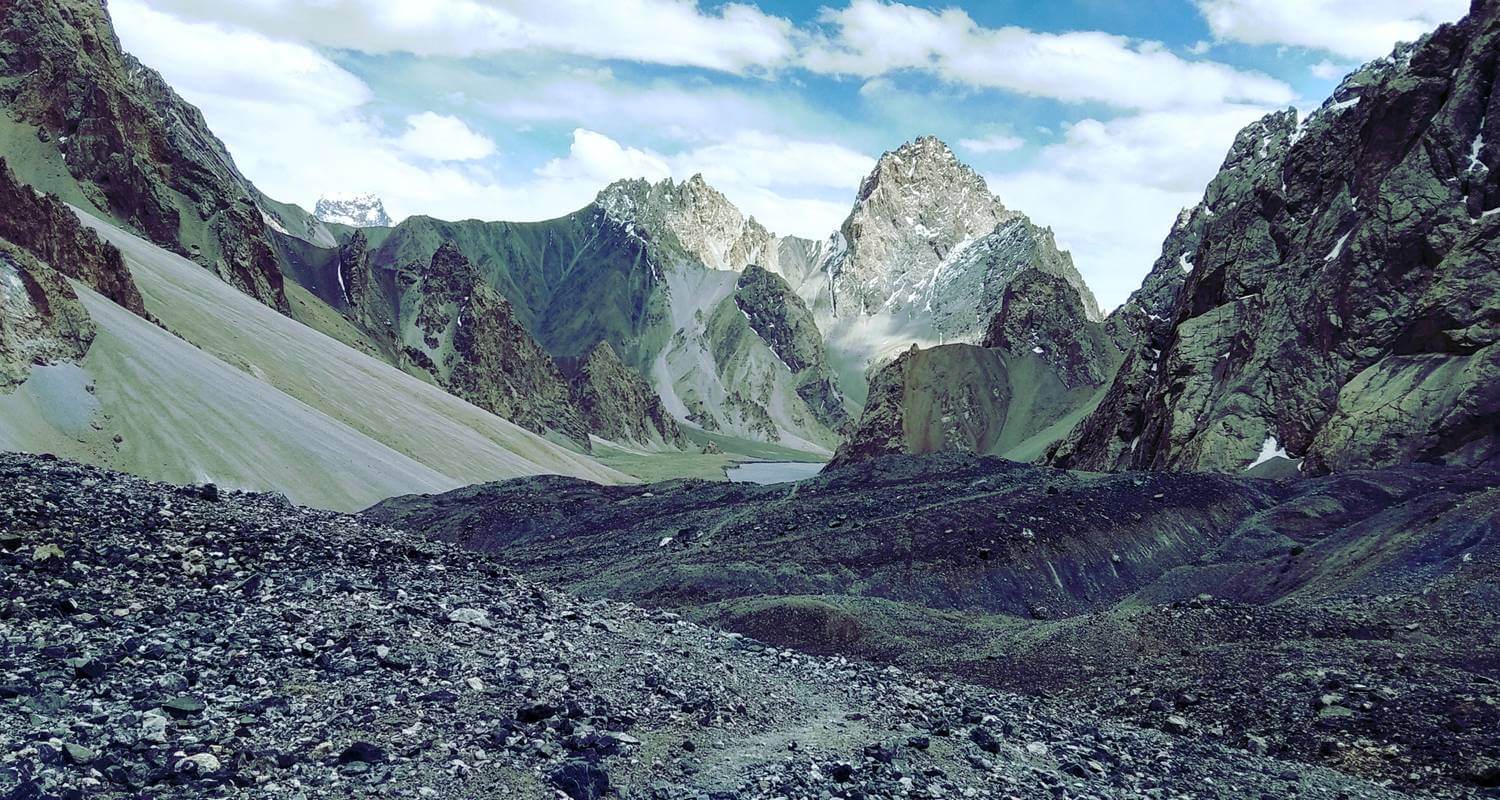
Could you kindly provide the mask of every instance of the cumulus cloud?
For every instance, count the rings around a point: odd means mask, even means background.
[[[884,0],[853,0],[845,9],[825,9],[820,19],[828,30],[803,54],[801,64],[814,71],[868,78],[903,70],[923,70],[953,83],[1075,102],[1092,101],[1123,108],[1154,109],[1210,106],[1234,101],[1281,104],[1295,99],[1290,86],[1263,74],[1238,70],[1216,62],[1184,60],[1157,43],[1092,31],[1044,33],[1017,27],[985,28],[958,7],[936,11]]]
[[[1106,309],[1122,303],[1160,253],[1161,245],[1179,209],[1198,203],[1208,182],[1216,174],[1236,134],[1245,125],[1262,116],[1265,109],[1247,106],[1229,106],[1209,112],[1151,112],[1105,120],[1086,119],[1068,126],[1061,140],[1042,148],[1035,163],[1013,173],[990,176],[991,187],[1012,207],[1024,210],[1035,222],[1053,227],[1063,245],[1072,250],[1076,264]]]
[[[1004,134],[993,134],[983,137],[961,139],[958,144],[963,149],[976,154],[986,154],[1008,152],[1020,149],[1025,143],[1023,139],[1015,136]]]
[[[397,140],[399,147],[406,152],[424,158],[437,161],[464,161],[482,159],[492,155],[496,149],[494,142],[473,130],[459,118],[432,112],[425,112],[407,117],[406,121],[408,128]]]
[[[1309,68],[1314,77],[1324,80],[1337,80],[1356,69],[1352,65],[1336,63],[1325,58]]]
[[[1217,38],[1250,44],[1289,45],[1327,51],[1351,59],[1366,60],[1388,54],[1397,41],[1413,41],[1442,23],[1457,20],[1468,10],[1469,0],[1195,0],[1195,4]]]
[[[471,57],[540,49],[589,57],[704,68],[737,73],[781,64],[793,54],[793,28],[790,21],[763,13],[753,5],[732,2],[707,12],[690,0],[614,0],[604,3],[587,0],[247,0],[152,0],[152,5],[186,19],[232,23],[278,38],[302,40],[319,46],[375,53],[403,52],[423,56]]]
[[[671,154],[627,146],[602,133],[582,128],[574,130],[568,156],[551,160],[537,171],[538,176],[550,182],[597,188],[622,178],[645,178],[653,181],[669,177],[682,180],[698,173],[745,212],[776,232],[820,239],[833,231],[848,213],[855,185],[875,164],[874,158],[831,143],[791,140],[759,131],[744,131],[732,141],[716,143]]]

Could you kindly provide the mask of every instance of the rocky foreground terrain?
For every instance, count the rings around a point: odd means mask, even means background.
[[[1289,482],[1211,474],[1132,473],[1096,475],[951,454],[875,459],[794,484],[765,486],[684,481],[646,486],[600,487],[577,480],[541,477],[383,502],[364,516],[480,549],[547,585],[667,610],[783,647],[866,658],[933,676],[1027,694],[1057,714],[1078,720],[1081,707],[1109,719],[1296,761],[1298,771],[1325,766],[1424,796],[1469,797],[1500,785],[1500,472],[1419,465]]]
[[[520,579],[492,558],[339,514],[295,508],[279,497],[166,486],[46,457],[0,455],[0,792],[5,797],[446,797],[450,798],[1049,797],[1395,798],[1401,793],[1329,770],[1292,764],[1168,730],[1152,731],[1076,711],[1060,713],[1039,701],[834,658],[801,655],[620,603],[582,600]]]

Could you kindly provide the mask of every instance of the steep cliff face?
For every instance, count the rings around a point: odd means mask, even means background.
[[[95,326],[66,277],[21,248],[0,238],[0,395],[9,392],[26,380],[35,365],[80,360],[85,356],[95,335]]]
[[[822,336],[811,313],[783,278],[757,265],[749,265],[740,275],[733,298],[735,304],[755,331],[794,376],[797,393],[820,422],[834,432],[843,432],[852,422],[828,361]]]
[[[1011,277],[1027,267],[1061,274],[1080,291],[1091,317],[1097,317],[1097,305],[1066,253],[1059,252],[1051,232],[1033,225],[1023,214],[1006,208],[977,173],[959,161],[948,147],[934,137],[921,137],[885,154],[861,184],[853,210],[840,229],[822,267],[828,281],[832,316],[852,317],[885,315],[925,319],[947,340],[977,341]]]
[[[0,157],[0,237],[31,254],[53,270],[80,281],[139,316],[147,317],[141,294],[117,249],[99,240],[98,236],[81,225],[74,213],[55,197],[38,193],[35,189],[18,181],[4,159]]]
[[[0,17],[0,101],[15,119],[35,129],[37,137],[56,150],[81,195],[97,209],[144,234],[150,240],[197,261],[240,290],[283,312],[289,310],[276,257],[265,236],[265,224],[249,187],[196,108],[186,103],[153,71],[121,51],[103,3],[92,0],[8,0]]]
[[[1162,348],[1135,348],[1136,365],[1117,379],[1105,404],[1053,458],[1058,464],[1239,471],[1276,453],[1301,461],[1305,473],[1428,460],[1471,465],[1500,455],[1500,256],[1500,194],[1491,165],[1500,166],[1500,99],[1493,92],[1500,38],[1500,3],[1485,0],[1466,18],[1351,74],[1323,106],[1301,122],[1291,110],[1270,116],[1242,131],[1194,219],[1202,227],[1168,242],[1168,250],[1198,237]]]
[[[1032,268],[1017,275],[1005,288],[1000,310],[992,319],[982,343],[983,347],[1003,349],[1012,355],[1029,351],[1051,367],[1062,384],[1068,388],[1099,387],[1108,380],[1117,361],[1115,348],[1101,324],[1089,318],[1077,290],[1062,277]]]
[[[690,444],[649,383],[622,362],[608,342],[600,342],[588,356],[565,371],[568,375],[574,403],[590,431],[611,441],[651,448],[684,449]]]

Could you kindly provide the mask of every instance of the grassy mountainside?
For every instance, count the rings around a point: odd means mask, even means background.
[[[51,450],[150,476],[187,482],[212,478],[232,486],[279,490],[305,503],[351,509],[396,492],[431,490],[491,479],[554,472],[610,482],[627,479],[582,455],[559,447],[269,309],[187,261],[95,219],[83,220],[122,251],[150,313],[181,340],[108,303],[85,301],[103,329],[79,374],[60,374],[57,382],[23,386],[7,403],[22,411],[5,415],[5,445],[16,449]]]

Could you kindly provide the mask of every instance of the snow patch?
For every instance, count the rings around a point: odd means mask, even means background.
[[[1267,437],[1256,460],[1247,467],[1246,470],[1252,469],[1275,458],[1281,458],[1290,460],[1290,456],[1284,447],[1279,447],[1275,437]]]
[[[1325,263],[1330,263],[1336,260],[1341,254],[1347,241],[1352,233],[1352,231],[1344,234],[1336,243],[1332,250],[1324,258]]]
[[[1179,256],[1179,266],[1184,273],[1188,273],[1192,272],[1194,265],[1192,261],[1188,259],[1188,255],[1184,253]]]

